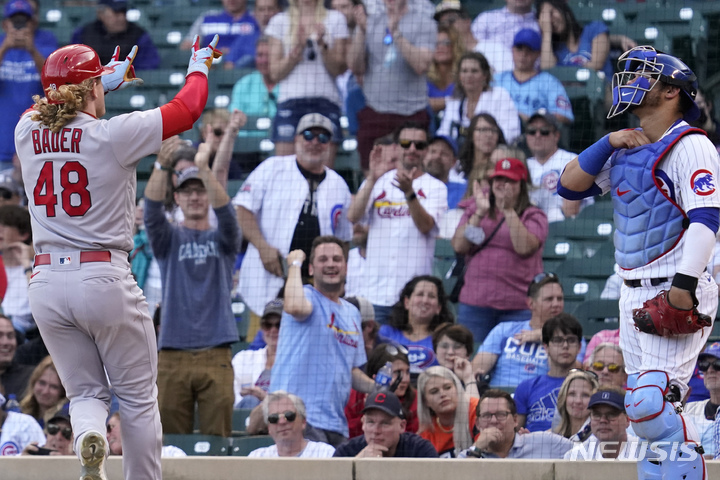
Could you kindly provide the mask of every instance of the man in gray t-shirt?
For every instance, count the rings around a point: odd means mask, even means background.
[[[368,169],[370,151],[374,140],[393,131],[408,120],[418,122],[427,127],[429,123],[426,73],[430,65],[436,44],[437,28],[432,18],[410,10],[407,0],[384,1],[386,8],[367,16],[361,6],[356,7],[355,14],[357,25],[352,40],[349,57],[351,69],[356,76],[363,76],[363,88],[367,106],[358,113],[359,130],[357,134],[358,148],[363,168]]]

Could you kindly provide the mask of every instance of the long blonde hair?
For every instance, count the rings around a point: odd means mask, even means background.
[[[41,420],[40,416],[41,410],[40,406],[34,394],[34,386],[47,369],[51,369],[57,376],[57,371],[50,356],[46,356],[35,368],[31,374],[23,397],[20,402],[20,406],[23,413],[27,414],[33,417],[37,420]],[[63,407],[66,402],[66,392],[61,382],[58,402],[55,406],[48,409],[44,414],[42,420],[48,420],[58,411]]]
[[[425,388],[429,380],[433,377],[438,377],[451,380],[454,384],[458,395],[456,406],[453,433],[454,448],[456,455],[463,450],[467,449],[473,444],[473,440],[471,432],[472,426],[469,422],[470,397],[466,392],[460,380],[452,371],[445,367],[441,366],[433,366],[423,371],[418,378],[418,393],[417,407],[419,422],[419,432],[426,431],[434,431],[435,427],[434,423],[435,413],[431,411],[425,398]]]
[[[591,386],[591,395],[597,391],[598,387],[598,381],[588,373],[583,371],[572,371],[565,379],[559,390],[557,403],[557,407],[560,418],[560,422],[552,431],[568,439],[577,432],[571,430],[572,422],[567,409],[566,403],[569,390],[571,384],[574,380],[579,379],[586,381]]]
[[[456,71],[458,62],[464,51],[464,46],[460,40],[459,34],[457,32],[454,28],[443,26],[438,26],[438,34],[443,33],[447,35],[451,43],[452,55],[453,53],[451,71],[451,82],[455,80],[454,73]],[[427,74],[427,78],[431,83],[436,84],[439,82],[440,78],[436,62],[433,60],[430,64]]]
[[[86,96],[94,87],[99,78],[90,78],[77,85],[60,85],[56,91],[48,87],[46,93],[47,97],[42,97],[36,94],[32,97],[35,104],[32,108],[36,111],[31,118],[34,121],[39,122],[50,129],[52,132],[57,133],[70,121],[77,116],[78,111],[85,107],[87,102]],[[58,104],[52,104],[48,102],[48,98],[53,101],[62,102]]]
[[[290,24],[290,28],[287,35],[288,44],[292,46],[296,37],[300,22],[300,14],[298,4],[298,0],[289,0],[289,4],[287,10],[288,19]],[[316,0],[315,19],[317,23],[324,23],[324,21],[327,16],[327,11],[322,0]],[[329,43],[328,39],[325,41]]]

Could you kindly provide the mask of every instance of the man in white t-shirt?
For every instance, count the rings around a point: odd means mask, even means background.
[[[353,200],[348,211],[348,218],[352,223],[364,222],[369,226],[365,278],[371,288],[367,290],[366,296],[375,307],[376,320],[384,324],[392,306],[398,300],[399,294],[404,285],[415,276],[431,273],[436,238],[440,221],[447,208],[447,188],[443,182],[423,172],[422,162],[428,147],[427,132],[418,124],[408,122],[398,129],[396,139],[402,150],[401,158],[396,169],[387,170],[387,164],[381,161],[383,146],[376,146],[371,153],[369,174]]]
[[[263,415],[268,428],[269,435],[274,439],[275,445],[256,449],[249,453],[248,457],[261,457],[265,458],[284,457],[315,458],[325,458],[332,457],[335,451],[334,447],[326,443],[310,441],[304,438],[303,432],[307,424],[305,415],[305,405],[298,396],[279,390],[268,394],[262,404]]]
[[[544,110],[539,110],[529,118],[525,133],[528,147],[532,154],[527,163],[533,187],[530,196],[533,203],[539,207],[546,213],[549,222],[561,221],[568,217],[573,217],[579,213],[582,206],[593,202],[592,198],[581,201],[577,201],[564,199],[557,194],[557,183],[564,168],[577,155],[558,147],[561,134],[555,117]]]

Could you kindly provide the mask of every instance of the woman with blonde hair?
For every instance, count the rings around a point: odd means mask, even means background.
[[[334,152],[342,139],[342,130],[339,121],[341,114],[341,99],[335,83],[335,78],[347,70],[346,56],[349,34],[346,18],[336,10],[327,10],[322,0],[290,0],[288,10],[272,17],[265,31],[270,40],[270,78],[279,85],[279,95],[276,115],[273,124],[272,134],[276,155],[290,155],[295,153],[295,144],[296,128],[301,117],[310,113],[319,113],[329,118],[334,126],[332,140]]]
[[[420,427],[419,432],[420,436],[431,442],[441,457],[456,457],[459,452],[472,446],[474,440],[473,433],[476,417],[477,406],[479,399],[471,396],[465,391],[459,378],[448,368],[440,366],[434,366],[423,371],[418,378],[418,403],[417,407]]]
[[[37,365],[31,375],[24,395],[20,403],[22,412],[31,416],[37,420],[40,425],[44,428],[45,422],[49,419],[67,403],[66,393],[51,357],[47,356]]]
[[[453,95],[455,85],[454,80],[454,74],[458,62],[464,51],[463,45],[460,41],[458,33],[454,28],[447,26],[439,26],[438,31],[435,51],[427,74],[428,94],[430,106],[436,114],[445,109],[445,98]]]
[[[551,431],[573,441],[584,442],[590,435],[589,416],[590,412],[587,408],[590,398],[598,389],[598,377],[591,372],[580,370],[572,370],[561,385],[558,395],[557,407]]]

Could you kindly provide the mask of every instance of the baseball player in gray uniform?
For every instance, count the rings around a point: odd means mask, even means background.
[[[157,403],[157,349],[153,325],[144,296],[132,277],[127,253],[133,248],[132,231],[136,185],[135,169],[140,159],[159,150],[162,140],[191,128],[206,106],[208,91],[207,73],[214,57],[218,36],[202,50],[195,39],[185,84],[172,101],[158,108],[99,120],[105,113],[104,95],[113,90],[140,83],[131,65],[137,51],[135,46],[124,61],[118,61],[119,48],[110,63],[103,67],[96,52],[86,45],[68,45],[49,55],[40,74],[46,97],[34,96],[34,105],[22,115],[15,131],[15,145],[20,160],[34,235],[35,260],[28,291],[31,310],[69,396],[75,448],[82,465],[81,480],[104,480],[107,445],[105,424],[110,404],[108,377],[117,395],[125,425],[123,432],[125,478],[135,480],[160,480],[161,425]]]
[[[642,45],[624,53],[619,60],[619,72],[613,77],[613,103],[608,118],[629,110],[640,119],[641,128],[617,131],[605,136],[570,162],[561,177],[557,193],[570,200],[611,191],[614,210],[616,259],[623,282],[620,300],[620,342],[628,375],[625,407],[636,435],[649,442],[657,442],[655,451],[647,451],[644,459],[638,462],[639,479],[696,480],[707,478],[698,435],[682,417],[680,401],[686,395],[697,357],[709,335],[718,305],[718,288],[706,268],[714,248],[720,217],[720,195],[716,186],[719,162],[718,153],[703,131],[688,126],[700,114],[695,101],[697,83],[695,74],[679,59]]]

